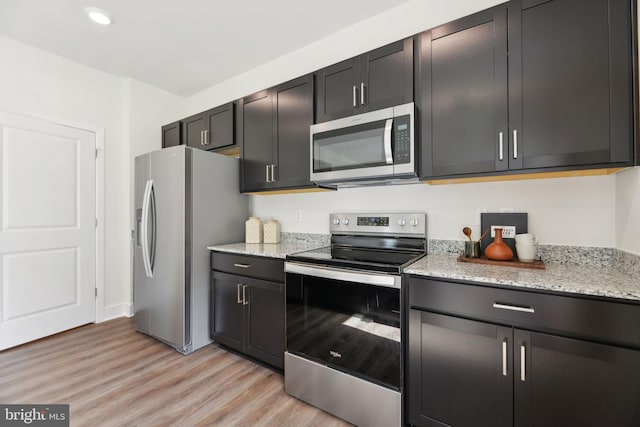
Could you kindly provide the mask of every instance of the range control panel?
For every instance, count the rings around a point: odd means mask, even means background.
[[[330,214],[330,232],[333,234],[368,234],[391,235],[414,235],[418,237],[426,238],[426,213],[398,213],[382,214],[376,213],[372,214],[368,213],[350,213],[346,214]]]

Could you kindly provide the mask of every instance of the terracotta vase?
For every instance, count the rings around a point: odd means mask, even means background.
[[[493,243],[487,246],[484,252],[485,256],[490,260],[507,261],[513,259],[514,254],[510,247],[503,241],[501,228],[495,228],[495,237]]]

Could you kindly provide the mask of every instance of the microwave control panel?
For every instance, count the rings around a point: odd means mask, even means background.
[[[394,164],[398,164],[409,163],[411,159],[411,142],[410,115],[405,115],[394,118]]]

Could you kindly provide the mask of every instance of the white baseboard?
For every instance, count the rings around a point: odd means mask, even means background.
[[[104,307],[104,317],[101,321],[105,321],[120,317],[133,317],[133,304],[123,303],[121,304],[117,304]]]

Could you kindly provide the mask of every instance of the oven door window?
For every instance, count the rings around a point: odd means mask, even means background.
[[[286,277],[287,323],[287,350],[295,354],[394,389],[400,389],[400,291],[396,289],[288,273]]]
[[[392,158],[388,158],[388,154],[385,150],[385,120],[368,123],[347,128],[319,133],[313,135],[313,172],[323,172],[383,166],[393,163]]]

